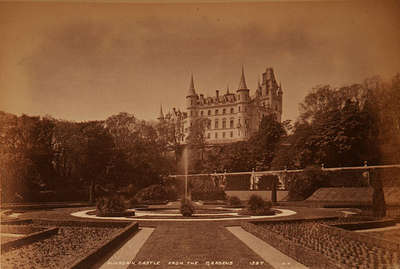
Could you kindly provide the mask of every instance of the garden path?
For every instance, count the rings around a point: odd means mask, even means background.
[[[201,223],[176,223],[160,224],[143,246],[132,262],[129,268],[139,268],[150,267],[145,262],[159,263],[160,268],[188,268],[192,267],[199,268],[248,268],[252,267],[263,268],[273,268],[241,241],[231,233],[221,224],[207,222]]]

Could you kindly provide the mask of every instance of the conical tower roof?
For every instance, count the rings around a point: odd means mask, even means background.
[[[248,90],[245,79],[244,71],[244,67],[242,65],[242,72],[240,81],[238,90]]]
[[[188,95],[186,96],[191,96],[196,95],[195,91],[193,77],[193,73],[191,76],[190,87],[189,85]]]

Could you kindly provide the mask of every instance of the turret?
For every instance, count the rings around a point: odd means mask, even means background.
[[[193,77],[193,75],[192,74],[190,84],[187,96],[186,97],[186,104],[188,109],[189,109],[193,108],[196,104],[197,100],[197,96],[195,92]]]
[[[244,102],[248,102],[249,100],[249,89],[248,89],[246,84],[244,72],[244,68],[242,66],[242,72],[240,81],[239,86],[237,92],[238,98],[238,102],[240,103]]]

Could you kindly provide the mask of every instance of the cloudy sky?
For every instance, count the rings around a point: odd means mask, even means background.
[[[142,119],[151,120],[158,116],[160,103],[166,112],[174,106],[183,109],[191,73],[194,75],[196,91],[211,96],[219,89],[237,89],[243,64],[248,86],[253,93],[259,77],[266,67],[273,67],[277,78],[282,84],[284,92],[284,119],[295,119],[298,114],[298,104],[315,85],[326,84],[338,86],[360,81],[376,74],[388,79],[400,70],[400,7],[398,1],[383,5],[377,1],[347,2],[304,2],[292,1],[288,2],[249,3],[145,4],[131,3],[58,3],[51,2],[31,3],[16,2],[12,3],[0,2],[0,110],[16,114],[43,115],[49,114],[55,117],[70,120],[91,120],[102,119],[122,111],[132,113]]]

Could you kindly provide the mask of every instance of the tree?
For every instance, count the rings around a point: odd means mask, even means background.
[[[278,145],[282,138],[286,135],[286,131],[284,125],[276,120],[276,116],[272,111],[262,118],[258,131],[250,138],[248,142],[248,146],[250,147],[254,162],[254,167],[258,170],[265,170],[270,169],[272,161],[276,153]]]
[[[114,144],[114,154],[109,169],[108,177],[113,179],[116,184],[124,185],[133,184],[139,189],[143,188],[152,184],[160,183],[163,176],[169,173],[171,169],[171,164],[163,154],[163,148],[158,139],[157,130],[152,126],[146,122],[137,120],[133,115],[125,113],[121,113],[110,117],[104,122],[108,131],[113,138]]]
[[[307,96],[301,106],[303,110],[295,127],[294,133],[290,139],[291,149],[289,152],[294,158],[298,166],[303,167],[310,165],[320,165],[323,163],[327,166],[339,166],[360,165],[366,160],[372,163],[376,161],[374,152],[374,148],[370,147],[372,137],[370,136],[372,125],[372,118],[369,112],[365,110],[365,105],[367,101],[367,91],[357,84],[351,86],[334,89],[329,86],[323,86],[314,90]]]
[[[184,135],[181,125],[180,121],[176,122],[170,119],[166,119],[159,122],[156,127],[158,134],[158,142],[164,154],[166,154],[173,151],[175,156],[175,162],[177,165],[182,150],[182,146],[181,142],[183,141]]]
[[[205,130],[209,120],[204,118],[197,118],[192,122],[190,127],[188,136],[186,139],[188,149],[192,153],[189,155],[191,159],[190,163],[194,164],[193,170],[199,171],[202,170],[204,159],[204,155],[206,147],[205,136]],[[199,156],[199,158],[196,157]]]
[[[86,146],[85,148],[84,157],[82,161],[82,166],[84,167],[83,174],[84,178],[90,183],[91,188],[90,197],[91,202],[94,202],[95,196],[95,187],[98,182],[104,181],[106,174],[108,164],[109,165],[113,151],[113,142],[112,138],[108,132],[104,127],[104,122],[91,121],[93,122],[88,122],[83,125],[82,130],[84,137]]]
[[[2,196],[2,200],[12,201],[16,199],[24,201],[28,201],[33,194],[41,188],[50,184],[54,172],[52,168],[52,158],[53,154],[51,145],[51,141],[54,127],[53,123],[47,118],[33,117],[23,115],[19,117],[2,112],[0,112],[0,164],[1,172]]]

